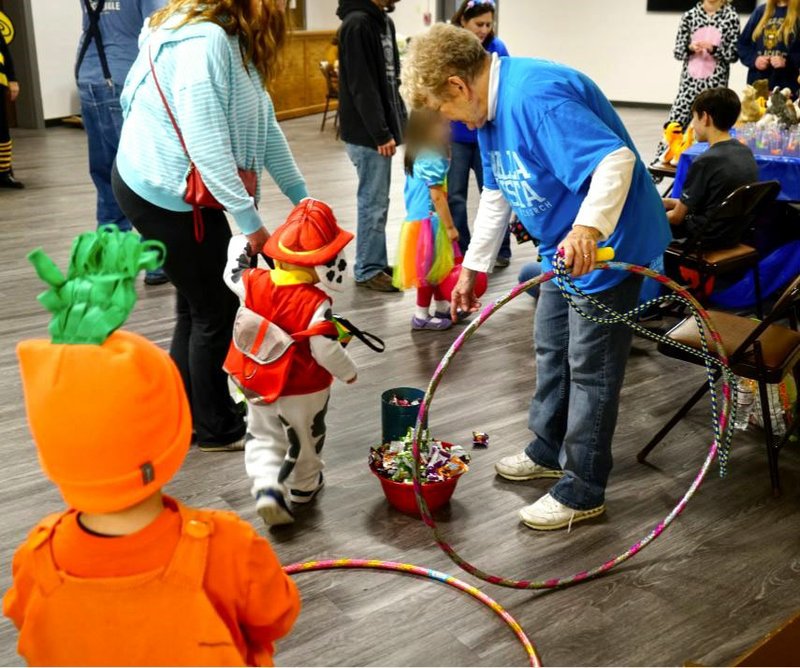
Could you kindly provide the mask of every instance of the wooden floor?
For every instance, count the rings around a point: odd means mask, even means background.
[[[664,536],[637,557],[604,578],[562,591],[535,594],[484,586],[519,619],[549,665],[675,665],[691,659],[707,665],[724,664],[800,607],[800,468],[795,447],[782,456],[784,497],[771,499],[760,433],[746,433],[736,439],[728,479],[720,480],[715,469],[683,515]],[[707,404],[693,412],[654,454],[652,468],[635,463],[635,453],[703,378],[700,369],[662,358],[649,343],[635,341],[622,401],[606,516],[570,532],[535,533],[520,526],[514,513],[546,490],[546,483],[506,483],[494,477],[492,465],[501,456],[518,452],[527,441],[526,407],[535,383],[531,337],[533,302],[524,295],[501,312],[474,337],[442,385],[432,410],[431,425],[436,436],[464,444],[474,428],[491,434],[491,448],[475,454],[473,465],[441,519],[449,539],[471,560],[496,573],[520,577],[562,576],[590,567],[627,548],[663,517],[687,488],[704,456],[711,436]],[[456,333],[411,333],[413,295],[381,295],[351,288],[336,299],[336,309],[387,340],[388,350],[382,357],[354,344],[352,350],[361,370],[357,386],[334,388],[326,457],[328,487],[292,529],[269,533],[283,562],[335,557],[358,557],[405,561],[444,570],[470,581],[434,545],[424,524],[390,510],[366,464],[367,450],[380,436],[379,394],[392,386],[424,386]],[[46,335],[47,316],[34,299],[41,288],[24,254],[41,245],[63,266],[74,234],[93,226],[94,191],[88,176],[84,134],[76,129],[56,128],[40,132],[16,132],[16,173],[29,187],[23,192],[0,191],[0,373],[0,420],[4,475],[0,498],[0,589],[8,588],[12,552],[37,519],[60,506],[58,494],[42,477],[25,423],[14,346],[22,338]],[[521,665],[526,657],[510,632],[474,600],[436,584],[388,574],[336,572],[298,576],[305,607],[293,634],[277,647],[280,665]],[[331,201],[344,227],[355,229],[355,173],[331,129],[320,135],[316,116],[283,124],[313,195]],[[233,509],[257,523],[240,454],[206,454],[194,450],[169,490],[190,504]],[[129,327],[166,347],[172,326],[172,288],[143,288]],[[659,133],[662,113],[622,110],[643,154],[651,154]],[[510,267],[492,277],[490,293],[497,296],[510,287],[531,250],[518,250]],[[389,241],[392,249],[403,213],[401,165],[396,160]],[[279,223],[290,207],[271,186],[261,209],[270,228]],[[0,625],[0,663],[17,665],[15,630],[4,620]]]

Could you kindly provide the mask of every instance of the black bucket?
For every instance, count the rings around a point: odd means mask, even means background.
[[[425,391],[415,388],[392,388],[384,392],[381,397],[382,442],[387,443],[400,440],[407,434],[409,427],[415,428],[420,405],[408,406],[400,406],[389,403],[393,397],[410,401],[418,400],[420,404],[425,395]],[[427,418],[423,427],[427,429]]]

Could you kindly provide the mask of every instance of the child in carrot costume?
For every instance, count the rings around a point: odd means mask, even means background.
[[[324,484],[322,452],[326,436],[326,416],[333,377],[348,383],[356,382],[357,368],[339,341],[339,333],[332,320],[332,298],[317,285],[333,290],[341,289],[347,264],[342,251],[354,235],[340,228],[329,205],[307,197],[292,210],[285,223],[276,229],[264,247],[264,253],[276,262],[273,270],[252,268],[245,236],[234,237],[229,244],[229,256],[223,280],[243,302],[235,319],[232,343],[224,367],[247,398],[248,410],[245,463],[258,513],[269,527],[294,522],[292,506],[309,504]]]
[[[3,599],[3,611],[20,630],[18,652],[31,665],[272,665],[273,643],[291,629],[300,607],[295,584],[284,574],[269,544],[233,513],[188,508],[161,491],[181,466],[191,441],[191,414],[179,372],[166,353],[139,335],[119,330],[136,301],[134,281],[140,269],[157,269],[164,253],[158,242],[141,242],[138,236],[107,229],[79,236],[73,247],[67,278],[40,249],[29,256],[38,274],[51,287],[38,298],[54,316],[50,326],[51,340],[24,340],[18,349],[28,420],[44,471],[59,489],[68,508],[41,521],[14,555],[13,584]]]

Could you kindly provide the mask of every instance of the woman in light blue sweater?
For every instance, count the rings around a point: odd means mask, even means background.
[[[165,8],[153,15],[140,40],[141,51],[128,76],[121,100],[125,117],[113,178],[114,192],[124,213],[143,236],[164,242],[167,249],[165,271],[177,290],[177,321],[170,351],[182,374],[191,403],[196,440],[203,450],[242,450],[246,423],[228,393],[227,378],[222,370],[238,302],[222,281],[230,229],[222,210],[202,208],[204,235],[195,235],[192,208],[184,200],[190,157],[211,194],[231,215],[238,228],[248,237],[251,253],[259,252],[269,235],[256,208],[261,184],[252,198],[238,175],[238,169],[253,170],[260,177],[265,168],[293,205],[307,196],[306,186],[275,117],[274,106],[264,87],[272,75],[286,36],[285,0],[171,0]],[[188,155],[184,151],[151,74],[151,56],[157,79],[184,139]]]

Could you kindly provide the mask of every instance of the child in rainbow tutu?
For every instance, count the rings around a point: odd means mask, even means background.
[[[393,283],[399,289],[417,288],[416,310],[411,325],[413,330],[426,330],[441,331],[452,327],[448,298],[439,287],[455,265],[455,250],[459,235],[452,218],[447,199],[447,175],[449,167],[449,126],[437,113],[424,110],[411,113],[407,129],[405,161],[406,180],[404,194],[407,218],[402,227]]]

